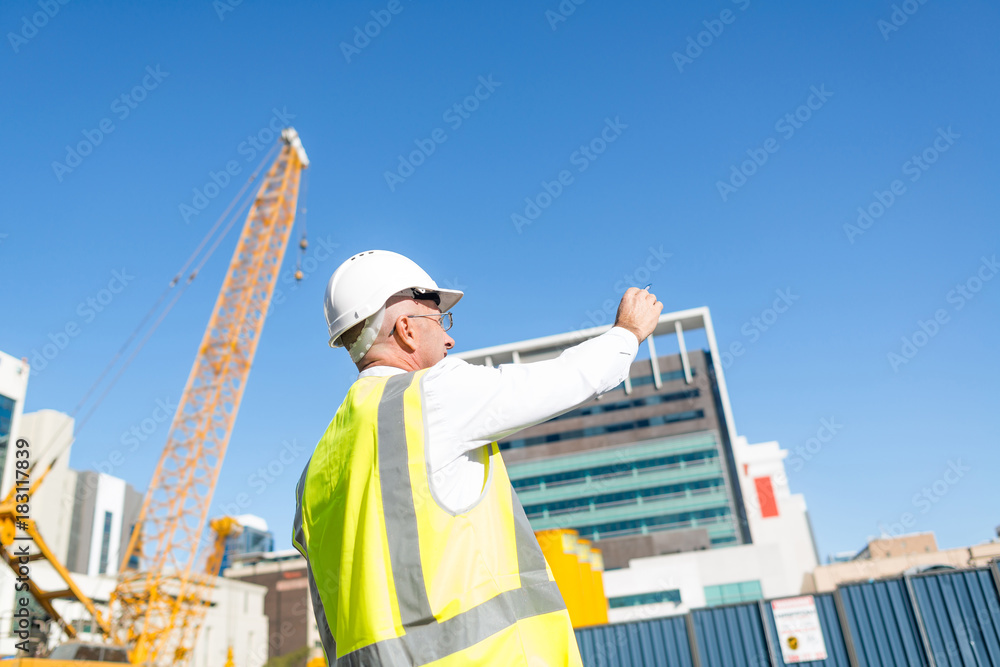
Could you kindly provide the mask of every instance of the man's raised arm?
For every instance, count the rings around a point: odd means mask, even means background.
[[[630,288],[622,298],[613,328],[604,334],[567,349],[555,359],[525,364],[506,364],[496,368],[474,365],[458,360],[447,359],[430,370],[425,387],[429,406],[449,412],[449,439],[459,450],[466,451],[509,436],[516,432],[555,417],[619,385],[627,376],[638,349],[638,344],[653,332],[663,307],[655,296],[644,290]],[[462,453],[452,450],[454,456]]]

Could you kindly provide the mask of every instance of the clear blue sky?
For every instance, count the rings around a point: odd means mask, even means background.
[[[558,2],[437,3],[426,1],[346,3],[244,1],[226,11],[210,1],[134,5],[73,0],[33,30],[23,23],[41,10],[38,2],[5,2],[0,13],[5,202],[0,250],[6,314],[0,321],[0,350],[30,358],[71,322],[79,331],[45,368],[32,370],[26,408],[69,411],[239,188],[229,183],[202,213],[185,221],[180,209],[232,159],[246,176],[260,158],[245,141],[268,125],[276,109],[292,117],[311,158],[308,222],[312,261],[301,285],[280,284],[284,299],[268,319],[214,500],[215,514],[246,493],[245,511],[266,517],[281,547],[289,547],[294,483],[354,375],[346,354],[328,350],[321,305],[326,280],[342,258],[371,247],[404,251],[438,278],[467,290],[452,331],[463,350],[576,329],[635,276],[654,250],[671,255],[649,280],[669,310],[710,306],[721,347],[744,344],[726,371],[738,431],[754,442],[777,440],[794,454],[831,418],[843,428],[790,471],[791,488],[806,495],[822,555],[855,548],[910,513],[910,530],[934,530],[941,546],[963,546],[991,538],[997,515],[1000,282],[988,265],[1000,250],[998,207],[1000,11],[988,1],[915,2],[893,20],[893,2],[777,3],[720,0],[682,6],[589,0],[557,22]],[[75,442],[71,464],[86,469],[106,462],[129,428],[155,416],[157,400],[178,400],[237,237],[226,242]],[[145,489],[167,435],[164,422],[112,472]],[[438,129],[446,140],[402,182],[387,183],[385,174]],[[518,231],[512,219],[565,169],[572,180],[541,214]],[[52,165],[103,123],[114,127],[70,172]],[[118,270],[129,283],[100,313],[81,306],[107,286]],[[374,13],[392,20],[356,52],[343,52]],[[466,119],[446,112],[476,92],[480,77],[492,82]],[[767,312],[779,289],[796,297],[775,322]],[[591,159],[576,151],[602,134],[613,140]],[[146,81],[133,108],[119,99]],[[859,206],[879,215],[856,229]],[[272,466],[270,483],[255,472]]]

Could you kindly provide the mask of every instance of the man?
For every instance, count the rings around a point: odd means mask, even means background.
[[[447,333],[452,321],[450,311],[464,293],[441,288],[413,261],[390,251],[368,251],[348,259],[331,276],[324,302],[332,347],[346,347],[361,373],[316,448],[299,481],[293,543],[306,559],[314,609],[328,662],[340,665],[581,665],[580,654],[563,600],[508,478],[496,441],[564,412],[622,383],[641,341],[653,332],[663,306],[648,291],[629,288],[621,302],[614,328],[547,361],[489,368],[446,357],[455,342]]]

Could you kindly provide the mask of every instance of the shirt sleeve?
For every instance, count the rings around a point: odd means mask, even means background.
[[[430,454],[432,468],[437,468],[467,452],[559,415],[596,396],[617,387],[627,376],[638,349],[638,339],[627,329],[615,327],[608,332],[567,349],[554,359],[524,364],[505,364],[496,368],[472,364],[448,356],[429,370],[424,381],[424,394],[433,436]]]

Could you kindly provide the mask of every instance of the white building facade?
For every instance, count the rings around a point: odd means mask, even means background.
[[[609,622],[621,622],[686,613],[695,608],[796,595],[812,590],[812,571],[819,564],[804,497],[790,492],[783,462],[789,453],[774,442],[750,445],[743,436],[734,440],[734,452],[752,537],[751,544],[698,551],[692,551],[630,560],[628,567],[604,572],[604,584],[610,605]]]
[[[41,534],[60,562],[66,563],[68,556],[73,513],[73,491],[77,481],[76,472],[68,467],[70,451],[74,430],[74,420],[69,416],[54,410],[47,409],[23,414],[17,434],[30,443],[31,457],[37,475],[47,469],[44,481],[33,493],[31,499],[31,513]]]
[[[18,359],[0,351],[0,494],[5,496],[13,484],[14,476],[13,466],[7,464],[10,451],[15,448],[16,435],[19,431],[30,370],[29,366],[25,360]]]
[[[68,465],[74,433],[74,419],[53,409],[22,413],[30,371],[28,363],[0,351],[0,492],[5,496],[15,484],[16,442],[19,437],[30,443],[33,488],[29,514],[56,559],[68,569],[75,584],[107,617],[109,597],[117,582],[118,569],[141,506],[142,495],[124,480],[101,472],[72,470]],[[265,587],[250,583],[217,577],[213,599],[200,626],[190,665],[194,667],[218,667],[225,664],[230,648],[237,666],[260,667],[268,658],[268,619],[264,612]],[[0,567],[0,657],[15,656],[20,638],[11,634],[16,600],[29,594],[15,591],[16,577],[8,567]],[[52,606],[77,629],[80,640],[102,641],[84,605],[69,599],[55,599]],[[66,589],[66,584],[48,561],[29,562],[31,580],[46,592]],[[68,638],[54,622],[49,629],[48,644],[51,648]],[[45,479],[36,488],[33,483],[47,470]]]
[[[261,667],[267,660],[268,618],[263,612],[266,587],[218,577],[211,602],[202,621],[192,653],[191,667],[220,667],[226,663],[228,651],[232,647],[235,664],[241,667]],[[107,616],[109,597],[116,584],[116,577],[105,575],[93,576],[75,573],[72,578],[85,594],[91,598],[101,613]],[[80,640],[103,642],[83,604],[68,600],[55,600],[53,604],[58,612],[78,629]],[[45,590],[57,590],[65,587],[55,570],[47,563],[32,563],[31,577]],[[11,656],[16,654],[15,644],[20,640],[11,634],[11,609],[7,604],[0,616],[0,656]],[[67,639],[55,626],[50,631],[48,644],[50,649]],[[13,575],[5,569],[2,578],[13,580]]]

